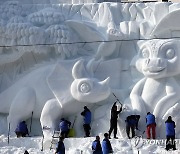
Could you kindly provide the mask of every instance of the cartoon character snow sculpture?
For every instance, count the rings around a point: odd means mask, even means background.
[[[74,114],[81,110],[86,103],[96,103],[107,98],[110,93],[110,89],[108,85],[108,78],[101,82],[97,79],[93,77],[93,61],[90,61],[87,65],[87,67],[84,66],[85,61],[81,59],[82,60],[71,60],[61,61],[56,64],[51,64],[42,67],[33,71],[29,74],[25,76],[5,91],[1,93],[0,97],[1,103],[0,113],[9,113],[8,118],[8,123],[10,123],[11,128],[11,132],[13,132],[18,122],[30,118],[32,111],[34,111],[33,118],[39,118],[42,126],[46,126],[53,129],[56,127],[56,120],[60,118],[62,114],[66,116]]]
[[[105,99],[110,95],[110,89],[108,85],[109,81],[109,77],[103,81],[99,81],[98,79],[94,78],[93,77],[93,63],[94,59],[87,64],[86,68],[83,63],[85,63],[81,60],[77,62],[73,65],[72,71],[73,81],[71,82],[67,81],[70,79],[64,79],[64,81],[62,80],[64,86],[61,88],[57,84],[59,79],[57,77],[57,73],[55,70],[49,77],[49,85],[57,99],[50,100],[50,101],[46,103],[43,109],[40,120],[41,122],[42,127],[45,126],[52,129],[49,131],[44,131],[44,135],[47,136],[52,135],[52,130],[54,130],[56,126],[56,120],[62,116],[69,116],[75,114],[76,114],[82,109],[85,104],[92,103],[96,103]],[[65,76],[67,75],[66,73]],[[64,85],[67,84],[69,85]]]
[[[133,88],[131,92],[130,97],[133,109],[136,113],[140,113],[144,117],[147,112],[152,112],[156,117],[158,126],[160,126],[162,121],[163,116],[167,113],[167,111],[175,105],[180,99],[179,90],[180,92],[180,87],[177,82],[175,78],[176,75],[180,74],[180,50],[179,41],[170,39],[172,40],[156,40],[148,41],[142,45],[140,50],[138,54],[134,59],[137,70],[143,74],[144,78],[137,82]]]

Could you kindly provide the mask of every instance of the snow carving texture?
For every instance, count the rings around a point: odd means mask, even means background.
[[[58,24],[64,21],[64,17],[62,13],[59,12],[55,9],[51,8],[47,8],[42,10],[41,10],[37,12],[33,13],[28,16],[28,21],[29,21],[34,24],[37,25],[41,26],[42,25],[48,25],[46,26],[56,24],[58,23]]]

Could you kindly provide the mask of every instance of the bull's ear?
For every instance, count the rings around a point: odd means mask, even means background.
[[[104,35],[104,33],[99,30],[97,30],[98,28],[96,23],[90,22],[85,22],[85,21],[83,22],[75,20],[69,20],[65,21],[65,22],[67,26],[68,25],[71,29],[75,31],[82,41],[83,40],[85,42],[91,42],[101,41],[105,40]],[[94,51],[96,51],[99,45],[99,43],[98,42],[96,43],[89,43],[88,46]],[[85,34],[87,35],[84,35]]]
[[[63,105],[70,101],[74,100],[70,92],[70,87],[74,79],[72,76],[72,69],[74,65],[77,61],[77,59],[72,59],[74,60],[60,60],[54,67],[52,66],[50,73],[47,77],[47,82],[50,89],[53,93],[57,99],[60,104]]]
[[[72,75],[74,79],[77,79],[84,78],[88,77],[88,74],[84,66],[84,60],[82,59],[78,61],[74,64],[74,65],[72,69]]]

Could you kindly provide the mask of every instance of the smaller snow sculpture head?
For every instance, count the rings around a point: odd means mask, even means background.
[[[172,76],[176,75],[180,73],[180,54],[179,41],[175,40],[152,40],[154,41],[149,41],[143,44],[140,48],[141,48],[139,54],[138,52],[137,60],[135,65],[139,72],[144,73],[142,74],[146,77],[157,79]]]
[[[109,77],[102,81],[97,80],[99,79],[93,78],[93,73],[92,62],[87,64],[87,69],[85,69],[84,64],[84,60],[78,60],[80,61],[76,62],[72,70],[72,75],[74,79],[73,83],[71,85],[71,93],[73,97],[77,100],[81,102],[94,103],[101,101],[107,98],[110,94],[110,89],[108,84],[109,82]]]

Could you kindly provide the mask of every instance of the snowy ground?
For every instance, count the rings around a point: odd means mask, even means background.
[[[171,153],[176,154],[180,154],[180,150],[179,150],[168,152],[164,149],[165,144],[165,140],[147,140],[139,138],[135,138],[137,139],[130,139],[132,140],[126,139],[112,139],[110,140],[114,151],[114,153],[119,154],[149,154],[158,154],[156,153],[163,154],[161,153],[167,154]],[[8,146],[8,141],[7,136],[1,134],[0,139],[0,154],[23,154],[26,149],[31,154],[54,154],[54,150],[49,150],[50,144],[46,144],[43,151],[41,151],[42,147],[42,137],[31,137],[21,138],[11,137],[9,141],[10,141]],[[94,137],[90,137],[88,138],[69,138],[64,140],[65,145],[67,154],[90,154],[92,153],[91,148],[91,144],[94,139]],[[177,149],[180,149],[180,140],[177,140]],[[103,139],[102,135],[101,137],[101,141]]]

